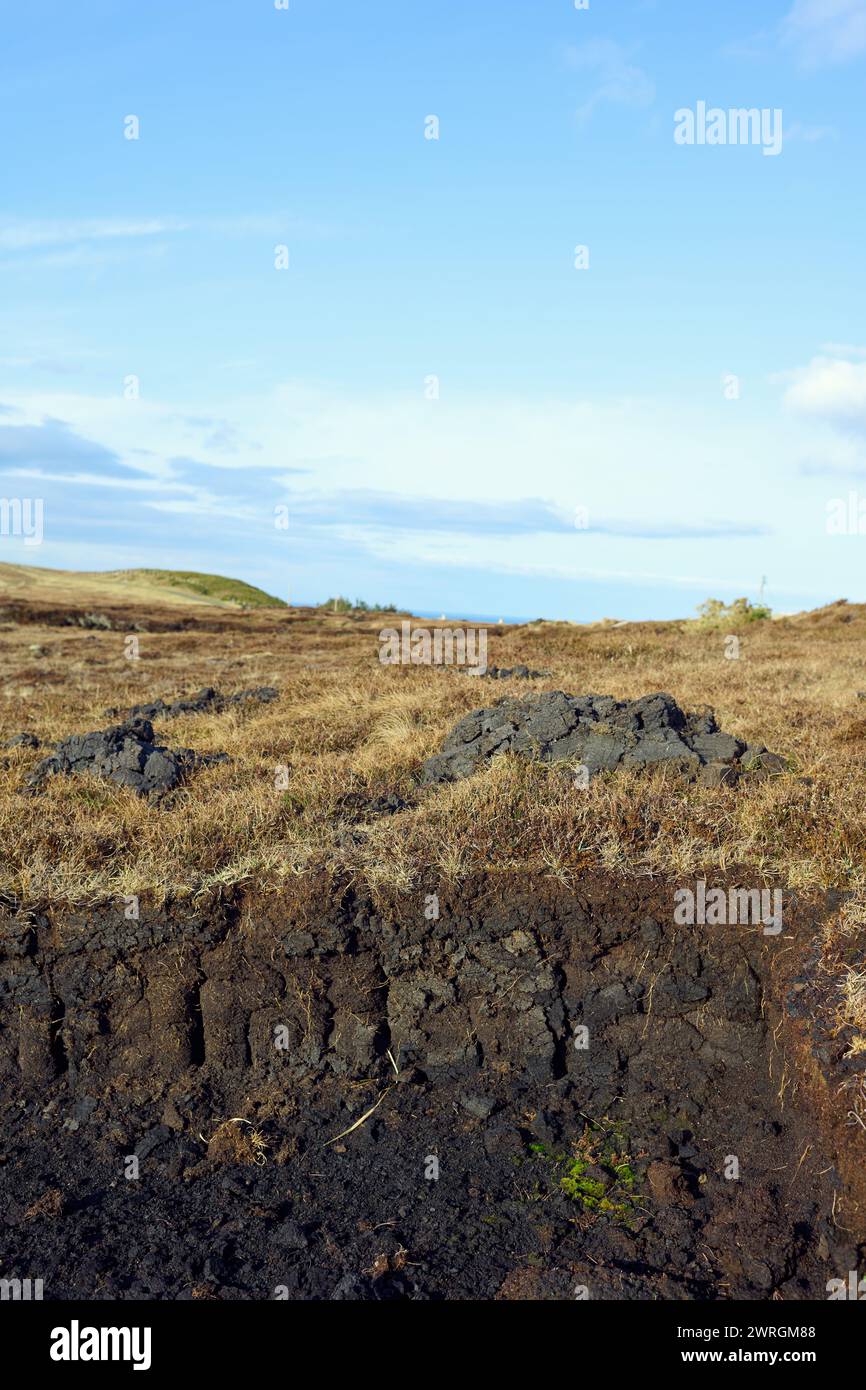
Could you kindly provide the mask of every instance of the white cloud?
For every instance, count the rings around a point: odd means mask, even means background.
[[[690,574],[712,555],[720,583],[729,566],[785,523],[779,500],[790,471],[775,423],[756,421],[720,399],[708,423],[706,401],[692,409],[680,399],[622,398],[603,402],[555,397],[477,396],[427,401],[420,381],[417,391],[377,396],[287,383],[271,393],[220,399],[219,419],[232,427],[238,445],[228,468],[215,416],[205,415],[201,402],[124,401],[121,396],[93,397],[71,392],[5,395],[31,425],[50,416],[111,456],[104,472],[135,482],[109,492],[156,500],[162,514],[261,518],[286,501],[296,522],[292,535],[343,538],[390,564],[410,552],[456,568],[513,563],[627,571],[656,560],[661,548]],[[77,456],[62,470],[70,487],[89,481],[98,470]],[[578,507],[589,514],[586,530],[573,524]],[[718,498],[718,477],[726,477],[725,505]],[[24,463],[12,453],[10,467]]]
[[[199,401],[124,400],[119,383],[116,395],[92,396],[73,391],[5,392],[2,400],[22,411],[25,422],[33,425],[48,417],[66,422],[77,434],[96,442],[138,472],[164,479],[176,476],[175,458],[196,460],[218,484],[227,461],[223,438],[228,428],[236,441],[232,469],[285,477],[287,486],[312,494],[361,488],[408,497],[473,501],[485,497],[504,503],[542,495],[570,515],[579,504],[598,517],[634,516],[648,526],[671,519],[670,488],[688,476],[693,504],[683,522],[713,517],[718,476],[727,476],[736,495],[737,469],[749,504],[731,518],[762,522],[767,513],[756,513],[755,462],[768,459],[777,425],[758,422],[718,398],[716,415],[708,419],[705,401],[690,409],[679,399],[617,398],[608,401],[492,394],[427,401],[420,381],[416,392],[369,394],[287,382],[272,392],[220,397],[217,416]],[[768,475],[765,502],[772,503],[778,479]]]
[[[687,577],[706,592],[744,591],[743,574],[770,572],[775,591],[803,592],[802,543],[823,545],[827,465],[854,470],[858,458],[824,447],[847,438],[818,413],[810,422],[726,402],[645,396],[604,400],[498,394],[425,398],[423,391],[381,394],[288,382],[272,392],[220,397],[215,407],[198,400],[138,400],[66,392],[6,393],[0,405],[19,409],[8,425],[33,426],[49,417],[88,442],[91,452],[30,451],[54,516],[78,518],[59,525],[53,541],[72,544],[87,525],[102,561],[102,545],[137,544],[142,556],[193,547],[198,568],[221,570],[228,552],[246,557],[239,572],[267,585],[268,570],[283,565],[283,533],[294,565],[325,592],[369,571],[393,573],[421,586],[425,565],[440,574],[526,575],[527,583],[626,579],[665,586]],[[853,551],[829,545],[815,565],[829,591],[853,591]],[[794,406],[818,411],[815,363],[782,379]],[[273,507],[289,504],[289,531],[274,531]],[[553,522],[560,516],[573,522],[578,506],[588,511],[588,528]],[[28,467],[24,449],[7,451],[9,469]],[[227,426],[237,443],[227,465],[223,439]],[[821,466],[796,469],[798,456]]]
[[[846,62],[866,52],[866,0],[796,0],[791,9],[782,21],[780,32],[782,44],[793,52],[803,66],[809,68]]]
[[[786,405],[798,413],[842,429],[866,430],[866,361],[853,362],[840,357],[819,356],[812,359],[808,366],[793,373],[785,397]]]

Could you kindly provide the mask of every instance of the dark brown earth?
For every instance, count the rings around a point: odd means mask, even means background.
[[[184,612],[180,614],[170,605],[156,605],[138,606],[127,603],[101,604],[98,609],[90,612],[80,605],[59,605],[41,600],[3,599],[0,603],[0,623],[54,627],[76,627],[100,631],[135,632],[246,632],[250,625],[248,613],[220,610],[216,615]],[[277,620],[267,621],[272,618],[269,610],[255,610],[256,625],[276,627]]]
[[[126,919],[123,904],[61,919],[8,906],[0,924],[0,1081],[2,1088],[0,1278],[43,1278],[46,1298],[566,1299],[585,1288],[592,1299],[824,1299],[827,1280],[859,1267],[866,1235],[861,1177],[851,1161],[840,1088],[863,1081],[855,1065],[810,1027],[802,973],[823,905],[786,903],[786,931],[772,938],[751,927],[674,927],[671,889],[650,880],[627,884],[599,877],[568,888],[547,880],[493,878],[441,893],[437,920],[432,897],[408,897],[384,907],[349,885],[303,884],[285,895],[210,904],[195,916],[170,909]],[[602,1211],[561,1185],[577,1152],[590,1156],[585,1175],[605,1192],[610,1208]],[[626,1163],[631,1186],[611,1169]],[[733,1155],[740,1178],[724,1176]]]

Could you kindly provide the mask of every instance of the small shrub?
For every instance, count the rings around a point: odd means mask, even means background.
[[[730,628],[757,621],[771,618],[772,610],[766,605],[754,605],[746,598],[738,598],[728,605],[717,599],[708,599],[699,606],[697,623],[702,627],[714,629],[725,627]]]

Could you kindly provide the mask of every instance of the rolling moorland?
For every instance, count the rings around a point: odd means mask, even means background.
[[[489,628],[489,666],[544,674],[472,679],[455,668],[381,664],[378,633],[403,616],[335,606],[295,609],[231,579],[144,571],[81,576],[0,566],[0,1003],[0,1074],[6,1099],[3,1169],[12,1204],[0,1245],[0,1274],[40,1275],[54,1297],[338,1297],[572,1298],[578,1286],[601,1298],[824,1298],[827,1281],[857,1267],[866,1233],[862,1161],[866,1130],[866,607],[844,603],[778,620],[734,610],[676,623],[530,623]],[[470,711],[558,691],[633,700],[665,690],[689,716],[711,706],[724,733],[776,756],[714,786],[670,766],[618,768],[583,784],[568,767],[507,753],[460,780],[426,784],[421,770]],[[195,751],[158,797],[89,775],[34,775],[55,744],[119,724],[139,705],[156,748]],[[776,938],[748,925],[680,926],[673,919],[674,891],[701,882],[781,891],[785,926]],[[140,1177],[117,1181],[131,1155]],[[742,1177],[724,1176],[733,1155]]]

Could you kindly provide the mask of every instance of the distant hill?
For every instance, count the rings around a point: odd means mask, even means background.
[[[143,601],[199,603],[224,607],[285,607],[284,602],[260,589],[237,579],[197,572],[140,568],[128,570],[100,572],[82,572],[0,563],[0,596],[25,600],[106,602]]]

